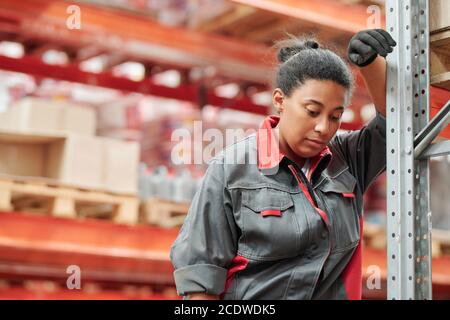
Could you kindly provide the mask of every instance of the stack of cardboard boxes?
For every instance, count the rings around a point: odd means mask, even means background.
[[[0,175],[27,178],[40,178],[52,181],[60,185],[93,190],[121,195],[135,196],[137,192],[137,180],[139,157],[139,144],[135,142],[127,142],[114,139],[95,136],[96,128],[96,112],[87,107],[65,102],[61,102],[37,98],[26,98],[15,103],[5,112],[0,114]],[[133,222],[137,217],[123,222]]]
[[[449,16],[450,8],[450,1],[446,0],[430,0],[429,4],[430,8],[430,64],[431,68],[430,79],[430,83],[435,86],[448,90],[450,90],[450,14]]]

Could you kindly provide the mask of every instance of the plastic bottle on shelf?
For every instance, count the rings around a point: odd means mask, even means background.
[[[153,180],[154,170],[152,169],[148,169],[144,179],[143,179],[146,186],[147,194],[147,199],[151,198],[155,196],[155,188],[153,184]]]
[[[174,196],[173,200],[177,202],[190,202],[192,199],[192,194],[195,187],[195,182],[190,172],[185,168],[173,181],[174,190],[173,195]]]
[[[153,196],[162,199],[169,199],[170,197],[170,184],[168,181],[168,168],[162,165],[155,168],[154,172],[151,177],[152,195]]]
[[[138,170],[138,194],[139,198],[141,201],[145,200],[149,197],[150,193],[150,189],[149,191],[150,186],[148,183],[147,165],[146,164],[141,162],[139,165]]]

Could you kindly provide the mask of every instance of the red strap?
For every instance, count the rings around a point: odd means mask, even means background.
[[[269,216],[277,216],[281,217],[281,211],[279,210],[274,209],[270,210],[265,210],[261,211],[261,215],[264,217]]]

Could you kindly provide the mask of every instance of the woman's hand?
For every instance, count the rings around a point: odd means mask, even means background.
[[[379,54],[384,58],[393,51],[392,47],[396,47],[396,43],[387,31],[380,29],[367,29],[359,32],[353,36],[349,43],[347,52],[349,60],[354,64],[360,67],[364,67],[372,63]]]
[[[354,35],[350,41],[348,48],[348,57],[351,62],[359,67],[365,83],[377,111],[386,117],[386,61],[384,58],[394,50],[392,48],[396,46],[396,42],[392,38],[389,33],[382,29],[370,29],[361,31]]]

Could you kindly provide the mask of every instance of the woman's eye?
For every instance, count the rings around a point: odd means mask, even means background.
[[[336,121],[337,121],[341,120],[342,116],[342,114],[338,115],[335,115],[331,116],[331,120]]]
[[[332,117],[332,120],[337,121],[339,121],[341,119],[342,115],[336,117]]]
[[[315,116],[319,115],[319,112],[311,111],[313,110],[306,109],[309,114],[313,116]]]

